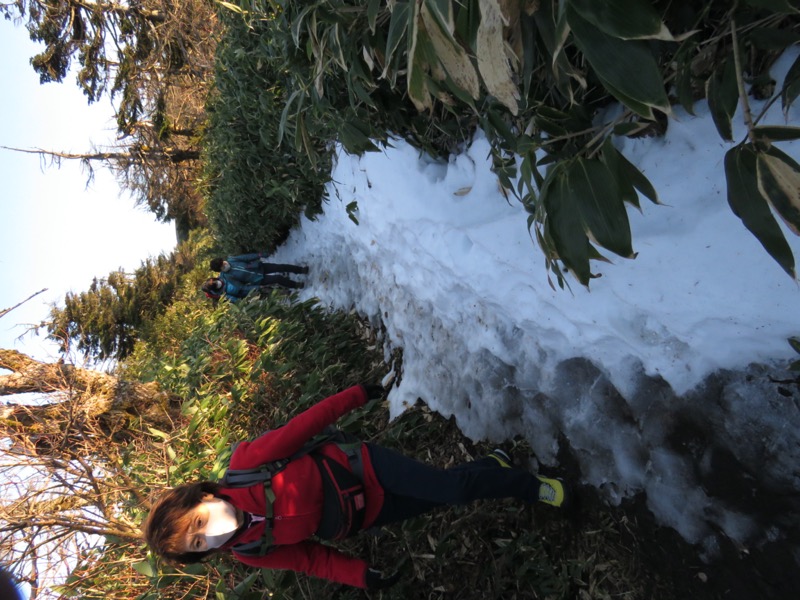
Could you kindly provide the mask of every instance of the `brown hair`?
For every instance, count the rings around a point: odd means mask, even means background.
[[[215,549],[199,552],[186,552],[183,545],[188,524],[185,522],[187,513],[201,502],[205,494],[216,495],[221,488],[218,484],[210,482],[199,482],[181,485],[163,494],[156,502],[142,526],[145,539],[151,550],[170,563],[181,564],[198,562],[213,553]]]

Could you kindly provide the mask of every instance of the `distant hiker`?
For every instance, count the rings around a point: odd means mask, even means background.
[[[256,291],[261,292],[267,291],[272,285],[245,284],[234,281],[228,280],[222,277],[211,277],[204,282],[201,289],[208,297],[215,301],[224,296],[228,298],[231,302],[235,302],[246,297],[251,293]],[[282,285],[285,287],[293,289],[300,289],[304,287],[303,282],[295,282],[286,278],[281,278],[286,280]]]
[[[183,484],[167,492],[157,501],[143,525],[145,539],[153,551],[172,563],[185,564],[199,561],[213,553],[229,551],[242,563],[259,568],[290,569],[360,588],[377,589],[387,588],[399,579],[399,573],[385,575],[360,559],[350,557],[319,541],[344,539],[366,529],[405,520],[442,506],[464,504],[474,500],[512,497],[531,503],[538,501],[559,507],[565,503],[565,488],[560,480],[535,476],[513,465],[505,453],[497,449],[484,458],[442,471],[380,446],[355,440],[330,427],[337,419],[384,393],[379,385],[354,386],[325,399],[291,419],[286,425],[234,446],[227,473],[219,483],[205,482]]]
[[[210,261],[210,270],[218,272],[223,280],[239,285],[272,286],[276,285],[292,289],[303,286],[289,278],[277,273],[308,274],[308,266],[300,266],[288,264],[279,264],[266,262],[261,253],[251,253],[235,256],[231,256],[226,259],[220,258],[215,258]]]

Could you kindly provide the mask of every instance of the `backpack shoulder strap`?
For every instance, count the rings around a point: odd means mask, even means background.
[[[248,556],[264,556],[274,549],[273,538],[269,522],[265,526],[264,532],[261,538],[248,542],[233,545],[231,549],[237,553]]]

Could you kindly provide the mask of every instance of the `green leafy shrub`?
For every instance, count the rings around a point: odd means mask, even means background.
[[[230,254],[253,251],[271,251],[284,240],[303,212],[310,217],[320,212],[324,193],[324,183],[329,180],[331,164],[329,156],[312,162],[305,153],[279,143],[279,123],[285,95],[278,73],[266,59],[263,49],[269,37],[268,26],[256,20],[250,26],[227,11],[222,14],[225,33],[217,48],[215,83],[208,106],[208,124],[204,140],[205,174],[209,226],[222,252]],[[315,140],[313,144],[323,147],[324,141]]]
[[[639,205],[636,190],[657,204],[656,189],[608,142],[614,136],[654,135],[662,132],[675,102],[691,113],[697,100],[706,96],[722,139],[731,141],[731,119],[738,102],[746,103],[742,73],[755,94],[770,95],[769,64],[781,51],[799,40],[796,4],[785,0],[687,3],[614,0],[600,4],[589,0],[501,2],[497,0],[350,1],[324,0],[312,4],[295,0],[262,3],[240,0],[238,8],[259,40],[258,63],[277,75],[282,108],[276,140],[315,159],[337,139],[348,152],[367,152],[396,134],[425,150],[439,154],[453,150],[481,126],[492,142],[495,171],[507,192],[518,197],[530,214],[528,224],[560,286],[564,286],[563,268],[570,270],[583,285],[591,280],[591,259],[603,259],[601,249],[629,258],[634,257],[625,203]],[[749,139],[732,149],[726,161],[730,206],[784,270],[794,278],[794,257],[772,213],[777,213],[795,232],[800,230],[800,207],[791,192],[800,182],[800,167],[772,143],[799,137],[794,128],[758,127],[759,116],[747,119]],[[800,95],[800,62],[795,62],[779,95],[785,109]],[[623,111],[604,111],[615,100],[623,105]]]

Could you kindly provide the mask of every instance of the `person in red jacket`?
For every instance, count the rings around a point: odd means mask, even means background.
[[[217,551],[231,551],[238,560],[251,566],[298,571],[359,588],[380,589],[396,583],[400,574],[385,576],[361,559],[350,557],[314,539],[340,539],[369,528],[407,519],[441,506],[467,503],[474,500],[514,497],[527,502],[539,501],[556,506],[565,505],[566,493],[562,481],[535,476],[512,465],[508,456],[499,449],[482,459],[444,470],[435,468],[369,442],[345,445],[332,440],[304,452],[308,442],[346,413],[383,394],[381,386],[358,385],[327,398],[291,419],[286,425],[235,447],[226,478],[245,477],[238,484],[204,482],[184,484],[165,493],[154,505],[143,526],[146,541],[153,551],[171,563],[194,563]],[[249,472],[268,473],[268,483],[253,480]]]

